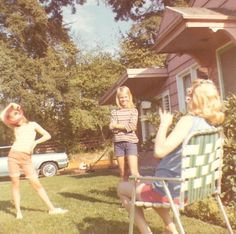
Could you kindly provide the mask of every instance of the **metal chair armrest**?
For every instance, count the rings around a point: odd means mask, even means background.
[[[129,180],[140,181],[166,181],[179,182],[183,182],[184,180],[183,178],[179,178],[179,177],[176,178],[172,177],[174,178],[170,177],[169,178],[167,177],[160,177],[144,176],[129,176]]]

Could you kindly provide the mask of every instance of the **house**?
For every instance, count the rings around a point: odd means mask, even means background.
[[[167,68],[151,68],[127,69],[126,73],[104,94],[100,101],[102,105],[114,103],[114,97],[118,86],[125,85],[129,87],[136,98],[141,100],[138,105],[140,116],[140,139],[143,141],[147,140],[150,133],[150,127],[145,118],[145,114],[150,107],[150,102],[145,100],[150,100],[151,96],[164,108],[171,111],[186,111],[185,96],[186,90],[194,79],[198,77],[211,79],[216,83],[223,99],[230,94],[236,92],[236,0],[190,0],[188,7],[166,7],[160,26],[155,46],[156,53],[167,53]]]

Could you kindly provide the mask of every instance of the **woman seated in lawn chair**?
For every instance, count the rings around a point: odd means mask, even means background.
[[[222,111],[222,104],[217,89],[211,80],[197,79],[193,81],[192,87],[188,89],[186,100],[188,109],[188,113],[179,120],[172,132],[168,136],[167,133],[169,128],[172,123],[173,118],[172,114],[160,110],[160,125],[155,139],[154,156],[161,159],[156,169],[155,177],[181,177],[181,158],[182,144],[187,137],[193,132],[199,130],[205,130],[214,128],[222,123],[224,119],[224,114]],[[168,199],[165,193],[162,183],[156,182],[151,183],[139,183],[136,190],[136,197],[139,201],[163,203],[168,203]],[[121,182],[118,186],[118,194],[123,204],[128,211],[130,210],[130,203],[132,194],[133,184],[130,182]],[[156,212],[160,215],[165,225],[166,233],[171,234],[177,234],[178,232],[169,212],[169,208],[155,208]],[[135,213],[135,222],[142,234],[151,234],[152,232],[146,222],[142,208],[136,206]],[[175,204],[179,204],[179,199],[178,199],[180,187],[179,183],[173,183],[169,182],[168,185],[171,195]]]

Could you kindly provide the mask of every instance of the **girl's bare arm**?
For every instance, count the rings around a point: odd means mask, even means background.
[[[41,136],[40,138],[35,141],[35,143],[36,145],[44,142],[50,139],[51,139],[51,135],[48,133],[50,132],[48,132],[38,124],[36,122],[35,127],[36,132],[38,132]]]
[[[162,158],[169,154],[181,144],[187,136],[192,125],[192,117],[190,116],[185,116],[180,119],[171,133],[167,136],[168,129],[170,125],[169,123],[169,125],[163,121],[163,123],[161,122],[158,132],[156,136],[155,143],[154,152],[154,156],[158,158]],[[163,116],[164,119],[167,116]]]
[[[11,103],[7,105],[1,113],[0,116],[0,117],[3,122],[5,114],[10,107],[14,107],[12,108],[16,109],[20,107],[18,104],[14,103]]]

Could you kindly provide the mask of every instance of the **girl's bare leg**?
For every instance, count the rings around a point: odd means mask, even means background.
[[[128,171],[126,159],[124,156],[121,156],[117,157],[118,166],[119,166],[120,177],[121,177],[123,181],[127,181],[128,179]]]
[[[141,175],[139,174],[138,165],[138,157],[135,155],[130,155],[126,158],[128,158],[128,162],[131,174],[132,175],[137,176]]]
[[[30,177],[29,180],[32,186],[37,192],[41,199],[45,202],[49,209],[49,211],[51,211],[55,209],[55,208],[49,198],[45,190],[41,184],[38,178],[36,177]]]
[[[178,232],[176,228],[175,224],[174,224],[169,212],[169,209],[167,208],[156,208],[155,210],[160,216],[165,224],[167,233],[172,234],[178,234]]]
[[[17,177],[11,177],[12,187],[12,193],[15,207],[16,211],[16,217],[17,219],[21,219],[23,218],[22,213],[20,207],[20,179],[17,175]]]
[[[129,182],[124,182],[126,181],[122,182],[118,185],[118,195],[127,211],[130,212],[130,202],[132,194],[133,185]],[[144,214],[142,208],[136,207],[135,210],[135,216],[134,218],[135,222],[139,229],[141,233],[142,234],[152,234],[152,233],[145,219]]]

